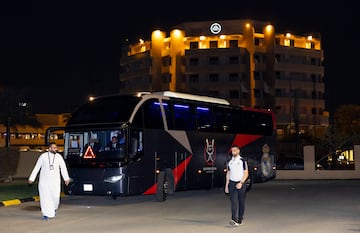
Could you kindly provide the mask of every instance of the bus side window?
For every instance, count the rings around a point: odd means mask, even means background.
[[[229,128],[229,124],[227,124],[225,116],[225,112],[223,107],[215,107],[215,105],[213,109],[214,113],[214,130],[217,132],[228,132]]]
[[[159,129],[163,129],[163,121],[161,112],[160,107],[160,103],[157,101],[159,100],[151,99],[144,103],[143,109],[144,113],[144,119],[143,117],[144,123],[144,128],[150,128]]]
[[[229,122],[230,127],[231,126],[229,130],[230,133],[246,133],[246,132],[242,126],[245,125],[245,126],[251,123],[242,117],[241,110],[239,109],[228,109],[226,116],[226,121]]]
[[[200,105],[196,107],[196,117],[197,129],[201,131],[211,131],[213,130],[212,113],[211,108],[210,106],[206,106]]]
[[[193,106],[189,103],[178,102],[174,102],[173,105],[175,128],[177,130],[194,130],[195,128],[195,115],[193,111]]]

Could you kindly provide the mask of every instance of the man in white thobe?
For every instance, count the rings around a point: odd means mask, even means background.
[[[61,186],[61,175],[64,180],[66,186],[69,184],[70,180],[67,168],[65,162],[63,158],[57,151],[57,147],[56,143],[51,142],[49,145],[48,151],[41,154],[38,159],[28,179],[28,183],[31,184],[34,182],[40,170],[38,186],[38,190],[39,194],[41,211],[43,216],[42,220],[47,220],[50,218],[54,218],[59,205],[60,200]]]

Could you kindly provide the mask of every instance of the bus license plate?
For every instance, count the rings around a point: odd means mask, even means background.
[[[91,184],[83,184],[83,190],[86,191],[93,191],[93,185]]]

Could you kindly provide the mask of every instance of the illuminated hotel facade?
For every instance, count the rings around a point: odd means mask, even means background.
[[[320,35],[294,35],[287,32],[276,33],[274,26],[261,21],[247,20],[222,20],[216,21],[189,22],[178,25],[167,36],[166,32],[158,30],[153,31],[150,40],[124,46],[120,62],[121,69],[120,78],[121,85],[120,92],[127,93],[138,91],[160,91],[167,90],[219,97],[227,99],[234,105],[241,105],[259,108],[271,108],[276,114],[278,135],[288,135],[296,132],[319,136],[323,135],[328,126],[328,113],[325,109],[324,91],[325,93],[323,58]]]

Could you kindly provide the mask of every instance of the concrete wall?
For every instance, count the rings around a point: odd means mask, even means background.
[[[16,149],[9,148],[0,148],[0,182],[2,182],[11,179],[15,175],[20,156],[20,152]]]
[[[20,157],[16,172],[14,176],[14,178],[18,178],[20,179],[29,177],[36,162],[41,153],[39,152],[33,152],[29,151],[31,152],[20,152]]]
[[[355,170],[315,170],[315,146],[305,146],[303,152],[304,150],[304,170],[278,170],[277,173],[276,179],[345,179],[360,179],[360,159],[357,159],[357,155],[360,155],[360,145],[354,145],[355,166]],[[4,179],[9,176],[16,179],[21,179],[28,178],[40,154],[40,152],[33,152],[17,152],[15,156],[14,154],[0,152],[0,169],[0,178]]]
[[[277,174],[276,179],[360,179],[360,156],[357,157],[357,155],[360,155],[360,145],[354,145],[355,166],[355,170],[315,170],[315,146],[304,146],[304,170],[277,170]]]

